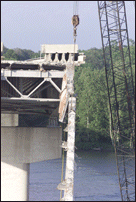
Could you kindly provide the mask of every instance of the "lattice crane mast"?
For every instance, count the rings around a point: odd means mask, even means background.
[[[126,14],[125,5],[125,1],[98,1],[98,9],[100,25],[102,43],[103,51],[103,55],[105,66],[105,70],[107,87],[108,93],[111,123],[112,132],[116,157],[117,167],[119,182],[120,189],[122,201],[131,201],[135,200],[134,162],[135,156],[135,100],[135,96],[133,76],[129,44],[128,32]],[[115,60],[115,53],[117,61]]]

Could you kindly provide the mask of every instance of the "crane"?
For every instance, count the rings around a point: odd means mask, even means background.
[[[128,32],[126,15],[125,2],[123,1],[98,1],[98,9],[100,26],[102,43],[103,51],[103,55],[105,66],[105,71],[109,102],[113,139],[114,139],[114,145],[119,183],[120,190],[122,201],[128,201],[135,200],[135,192],[134,171],[135,147],[134,138],[135,140],[135,97],[134,84],[132,70],[130,51],[129,44]],[[115,51],[118,52],[118,59],[120,60],[120,64],[116,64],[113,60],[113,54]],[[125,144],[129,141],[129,145]],[[116,45],[111,44],[114,42]]]
[[[126,16],[125,1],[97,1],[101,35],[103,53],[103,57],[105,66],[105,72],[109,104],[112,134],[114,145],[118,177],[121,196],[122,201],[131,201],[135,200],[134,161],[135,159],[135,100],[134,81],[132,72],[132,68],[130,52],[127,22]],[[61,191],[61,200],[72,201],[73,199],[74,164],[74,150],[72,150],[73,153],[68,153],[68,145],[70,141],[74,149],[75,128],[75,121],[72,126],[74,128],[73,133],[73,139],[70,140],[71,136],[67,141],[67,146],[64,141],[63,149],[67,150],[66,165],[66,171],[65,180],[61,182],[59,188]],[[72,20],[73,27],[74,45],[76,41],[77,32],[76,34],[79,23],[78,6],[78,2],[76,1],[74,6],[74,10]],[[113,53],[116,51],[118,54],[118,60],[120,60],[120,64],[116,64],[113,58]],[[71,104],[73,102],[71,97],[69,108],[72,109]],[[69,155],[72,155],[72,161],[69,161]],[[64,196],[62,199],[62,189],[64,192]],[[73,110],[75,107],[75,99],[74,101]],[[72,115],[74,116],[73,120],[75,120],[75,114]],[[71,170],[67,167],[72,166]],[[74,68],[74,61],[73,63],[73,70]],[[68,131],[66,128],[65,130],[67,133]],[[69,109],[68,116],[70,111]]]

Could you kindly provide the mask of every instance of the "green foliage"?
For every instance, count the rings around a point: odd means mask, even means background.
[[[15,60],[19,60],[19,57],[18,56],[13,49],[8,49],[5,54],[2,55],[6,58],[4,59]]]
[[[17,48],[13,49],[9,49],[5,47],[4,46],[3,55],[5,60],[20,60],[24,61],[25,60],[32,59],[40,57],[40,52],[39,50],[36,54],[34,51],[30,50]],[[41,54],[41,57],[43,57],[43,54]]]
[[[85,51],[78,50],[80,51],[78,52],[84,52],[84,53],[86,56],[86,64],[83,66],[88,66],[86,65],[91,64],[90,68],[93,70],[96,69],[102,69],[104,65],[103,56],[103,54],[102,49],[93,48]]]
[[[106,84],[105,70],[103,60],[103,54],[102,49],[93,48],[86,51],[78,51],[83,52],[86,56],[86,63],[79,67],[75,67],[75,79],[74,77],[75,85],[75,93],[77,94],[76,125],[76,145],[78,149],[88,150],[97,147],[107,148],[111,147],[112,149],[112,144],[110,136],[110,127],[108,99],[108,94]],[[112,58],[114,63],[117,68],[115,74],[119,76],[115,80],[118,90],[118,99],[120,103],[120,107],[119,111],[120,115],[120,118],[125,136],[130,132],[128,128],[125,128],[125,125],[128,125],[127,122],[124,122],[124,117],[127,118],[128,114],[126,101],[122,102],[123,99],[125,99],[126,93],[124,82],[122,86],[120,78],[124,72],[118,68],[122,68],[122,64],[120,52],[118,45],[116,41],[112,41],[112,50],[114,50],[112,53]],[[130,40],[130,50],[132,62],[132,66],[133,76],[134,78],[135,70],[135,42],[132,40]],[[124,50],[125,62],[127,65],[129,61],[128,59],[127,48],[125,46]],[[129,68],[127,70],[127,79],[131,80],[131,72]],[[107,46],[106,53],[110,52]],[[109,62],[108,66],[110,67],[110,55],[109,58]],[[111,75],[111,82],[112,80],[112,73]]]
[[[3,54],[5,54],[7,52],[8,48],[7,49],[4,45],[3,48]]]
[[[87,62],[86,65],[82,65],[82,67],[76,67],[75,74],[75,92],[77,95],[77,100],[76,121],[76,139],[77,145],[80,149],[84,149],[82,145],[86,145],[86,150],[88,147],[91,148],[98,146],[98,143],[103,136],[103,141],[106,141],[105,137],[110,140],[109,137],[109,128],[108,101],[105,76],[104,68],[96,66],[94,69],[94,64],[90,63]]]

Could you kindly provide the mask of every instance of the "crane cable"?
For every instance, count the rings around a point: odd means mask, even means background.
[[[73,15],[78,15],[78,11],[79,3],[78,1],[74,1],[73,8]]]
[[[75,62],[75,51],[76,41],[77,34],[76,30],[77,32],[77,27],[79,24],[79,17],[78,12],[79,4],[78,3],[80,2],[76,1],[75,0],[73,7],[73,15],[72,20],[73,28],[73,32],[74,46],[74,51],[73,64],[73,68],[74,70]],[[72,99],[71,101],[71,109],[72,107]],[[72,96],[73,98],[73,93]]]
[[[64,168],[64,149],[63,147],[62,154],[62,166],[61,179],[61,184],[63,182],[63,178]],[[64,139],[63,139],[65,142],[65,134],[64,127],[63,127],[62,131],[63,129],[64,138],[63,136]],[[62,198],[62,190],[60,190],[60,201]],[[64,124],[62,125],[64,126]]]
[[[72,21],[74,32],[73,31],[74,41],[74,45],[76,41],[76,35],[77,37],[76,30],[78,28],[76,28],[79,23],[79,19],[78,10],[78,1],[75,1],[74,3],[73,10],[73,14]]]

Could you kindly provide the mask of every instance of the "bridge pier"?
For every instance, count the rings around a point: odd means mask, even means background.
[[[1,140],[2,141],[1,146],[1,179],[2,177],[1,186],[2,186],[1,193],[1,201],[29,201],[28,195],[29,195],[28,191],[29,179],[29,165],[30,163],[42,161],[52,159],[61,158],[61,148],[60,148],[62,137],[62,129],[59,127],[54,128],[36,127],[19,127],[17,123],[17,115],[11,114],[13,115],[7,114],[2,114]],[[14,121],[12,123],[11,116]]]
[[[1,200],[4,201],[29,201],[29,163],[10,163],[1,162]]]

